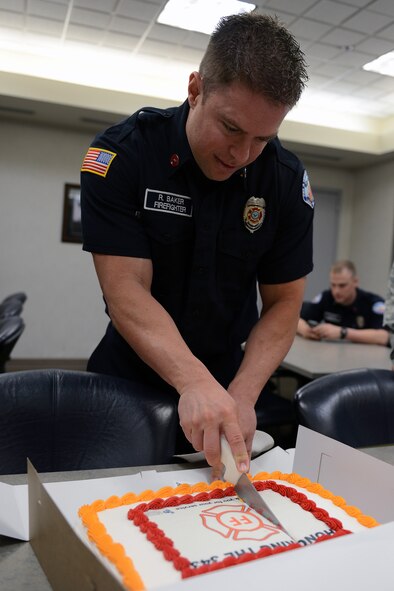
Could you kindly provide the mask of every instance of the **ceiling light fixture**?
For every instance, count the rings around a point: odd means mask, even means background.
[[[169,0],[160,14],[157,20],[158,23],[193,31],[199,32],[210,35],[219,21],[222,17],[246,12],[250,12],[255,9],[255,5],[250,3],[236,0]]]
[[[363,65],[363,69],[369,71],[375,72],[383,75],[390,76],[394,77],[394,51],[392,51],[382,55],[374,60]]]

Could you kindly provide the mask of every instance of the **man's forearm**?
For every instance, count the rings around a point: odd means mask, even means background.
[[[228,389],[229,393],[236,399],[246,399],[254,404],[260,394],[262,389],[270,377],[278,367],[290,348],[295,337],[298,318],[297,310],[290,313],[286,305],[278,304],[270,309],[258,322],[251,332],[245,346],[245,352],[243,360],[238,372]]]
[[[133,349],[141,359],[181,394],[191,381],[195,383],[214,380],[206,368],[192,353],[183,339],[171,317],[164,308],[151,294],[150,290],[152,275],[152,266],[150,261],[145,259],[134,259],[95,254],[94,261],[96,270],[112,322],[117,330]]]
[[[308,335],[310,331],[310,327],[308,324],[304,319],[300,318],[298,321],[297,330],[297,334],[304,337],[308,336]]]
[[[111,319],[116,329],[135,351],[141,359],[181,394],[187,388],[190,382],[194,383],[214,380],[204,365],[193,355],[180,334],[173,320],[161,304],[142,288],[137,286],[133,291],[133,296],[123,300],[119,304],[113,303],[108,305]]]
[[[348,328],[347,331],[346,340],[355,343],[374,344],[386,346],[389,342],[389,333],[384,329],[356,329]]]
[[[295,336],[305,287],[305,277],[292,282],[276,285],[261,285],[260,289],[263,306],[261,317],[252,330],[246,342],[244,357],[240,367],[228,390],[232,397],[239,402],[246,401],[246,403],[254,405],[262,389],[270,377],[280,364],[290,348]]]

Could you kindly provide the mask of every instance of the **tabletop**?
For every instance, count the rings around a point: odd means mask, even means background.
[[[353,343],[342,341],[314,341],[297,335],[290,350],[280,366],[308,379],[314,379],[329,374],[341,371],[360,368],[393,369],[388,348],[380,345],[372,345]]]
[[[12,591],[26,589],[30,591],[51,591],[51,587],[37,559],[29,542],[23,542],[0,535],[0,591]],[[110,477],[135,474],[146,469],[150,470],[154,469],[158,471],[179,470],[198,467],[192,464],[171,464],[167,465],[142,467],[135,467],[58,473],[40,474],[40,481],[45,482],[55,482]],[[382,460],[394,465],[394,445],[363,448],[362,451]],[[0,476],[0,481],[10,484],[23,484],[27,482],[27,475],[10,475],[8,476]]]

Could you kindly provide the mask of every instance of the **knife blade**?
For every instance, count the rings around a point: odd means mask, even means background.
[[[292,537],[282,524],[278,518],[268,506],[261,496],[256,490],[248,478],[246,474],[238,471],[230,446],[226,438],[222,434],[221,439],[221,461],[224,466],[223,480],[232,483],[237,494],[243,501],[258,513],[267,519],[272,523],[281,529],[292,539]]]

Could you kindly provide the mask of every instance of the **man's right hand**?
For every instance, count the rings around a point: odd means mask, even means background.
[[[203,451],[208,464],[213,467],[213,474],[219,477],[221,470],[221,460],[220,436],[224,434],[231,448],[239,472],[247,472],[249,468],[249,457],[244,439],[238,420],[238,415],[235,400],[216,382],[207,389],[195,386],[185,391],[180,398],[178,408],[181,426],[187,439],[197,451]]]
[[[314,327],[311,327],[305,320],[300,318],[298,322],[297,330],[297,334],[298,334],[304,338],[314,340],[320,340],[320,337],[314,331]]]

